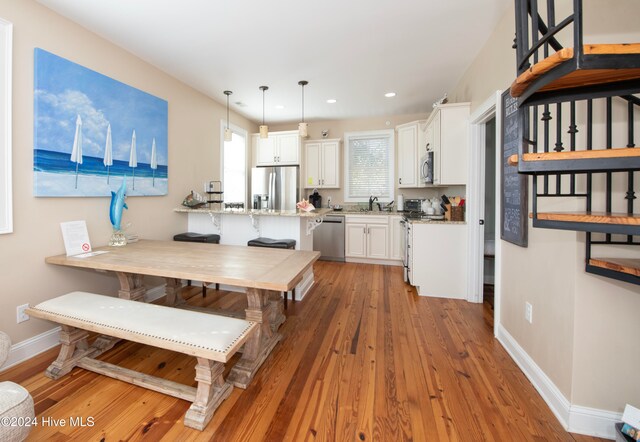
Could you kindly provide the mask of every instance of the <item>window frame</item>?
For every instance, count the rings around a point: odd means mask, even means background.
[[[13,233],[12,200],[12,44],[13,24],[0,17],[0,42],[2,57],[0,61],[0,97],[4,97],[0,105],[0,134],[4,134],[0,139],[0,181],[0,189],[2,193],[0,201],[0,234]]]
[[[251,158],[251,153],[249,149],[249,144],[248,131],[238,126],[229,123],[229,127],[233,133],[243,137],[245,140],[245,185],[244,198],[243,203],[246,210],[248,207],[248,194],[250,190],[249,187],[249,174],[248,165]],[[224,142],[225,144],[224,133],[227,126],[226,120],[220,119],[220,180],[223,181],[223,191],[226,184],[224,181]]]
[[[388,181],[388,186],[389,196],[378,196],[380,202],[390,202],[394,200],[395,185],[395,131],[392,129],[384,129],[382,130],[377,130],[350,132],[344,133],[344,202],[356,203],[369,201],[369,197],[349,197],[350,191],[350,178],[349,180],[350,166],[349,162],[350,154],[350,143],[351,139],[375,138],[382,137],[387,137],[389,141],[389,161],[388,168],[389,172]]]

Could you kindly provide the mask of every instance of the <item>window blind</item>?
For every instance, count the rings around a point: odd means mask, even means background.
[[[392,197],[392,189],[390,189],[390,170],[392,150],[391,139],[387,134],[378,136],[350,137],[348,148],[349,161],[348,182],[348,198],[367,200],[371,195],[386,198]]]

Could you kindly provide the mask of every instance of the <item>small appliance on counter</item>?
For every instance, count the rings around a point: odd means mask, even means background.
[[[403,211],[408,212],[421,212],[422,210],[422,203],[424,199],[406,199],[404,202],[404,207]]]
[[[320,194],[318,193],[317,189],[314,189],[313,193],[309,196],[309,203],[311,203],[314,207],[318,209],[322,207],[322,198]]]

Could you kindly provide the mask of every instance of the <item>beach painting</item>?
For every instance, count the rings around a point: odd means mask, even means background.
[[[111,196],[112,191],[116,192],[126,179],[127,196],[167,195],[168,191],[168,102],[36,47],[34,57],[34,195],[40,197],[68,197]]]

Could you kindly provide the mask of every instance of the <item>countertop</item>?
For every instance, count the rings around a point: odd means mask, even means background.
[[[200,213],[213,214],[236,215],[270,216],[306,217],[314,218],[325,215],[333,211],[331,209],[327,208],[316,209],[310,212],[308,212],[297,210],[278,210],[238,209],[223,209],[201,208],[194,209],[185,207],[176,207],[173,212],[184,213]]]

